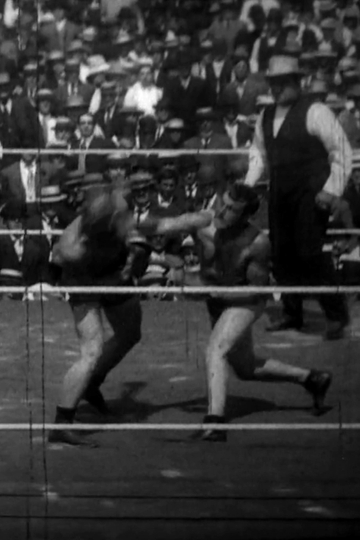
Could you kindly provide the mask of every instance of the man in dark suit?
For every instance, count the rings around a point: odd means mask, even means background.
[[[205,65],[205,79],[208,90],[211,94],[212,106],[215,107],[221,94],[224,89],[231,81],[233,63],[227,55],[227,42],[223,39],[214,41],[213,46],[212,45],[211,61]]]
[[[21,206],[25,206],[29,215],[35,214],[39,211],[37,201],[40,195],[41,186],[47,184],[44,167],[42,168],[35,154],[23,153],[20,160],[2,170],[0,174],[0,200],[2,205],[10,200]]]
[[[7,285],[17,286],[25,285],[30,286],[46,279],[50,250],[44,238],[41,243],[35,236],[29,236],[10,234],[0,236],[0,284],[4,286]],[[14,200],[10,200],[1,208],[1,218],[5,224],[0,228],[5,228],[9,230],[23,229],[26,218],[26,209],[21,203]]]
[[[67,0],[54,0],[50,5],[50,10],[54,16],[54,21],[43,23],[40,28],[39,34],[45,45],[46,51],[60,50],[65,53],[71,42],[80,34],[80,28],[72,22],[67,19],[67,15],[69,8],[69,4]]]
[[[183,120],[177,118],[173,118],[167,122],[163,133],[159,139],[155,142],[155,147],[161,149],[175,149],[175,150],[183,148],[183,144],[186,139],[186,136],[188,133]]]
[[[198,173],[200,165],[194,155],[181,155],[179,159],[179,171],[180,179],[176,195],[177,201],[183,212],[192,212],[198,207],[199,195],[200,192],[198,178]]]
[[[201,149],[208,150],[227,149],[231,150],[232,148],[231,142],[227,134],[217,133],[214,128],[214,124],[217,118],[214,112],[211,108],[204,108],[197,111],[196,116],[198,123],[198,135],[184,142],[184,148],[189,149]],[[218,180],[218,186],[221,191],[225,178],[225,172],[228,166],[229,161],[231,161],[227,155],[213,155],[203,154],[196,157],[201,165],[212,165],[215,169]]]
[[[156,207],[167,209],[172,216],[179,215],[184,212],[185,208],[178,196],[177,191],[179,176],[176,168],[168,166],[162,169],[158,177],[158,191],[156,199]]]
[[[196,133],[195,116],[196,110],[204,107],[211,106],[211,94],[208,90],[206,82],[200,78],[191,75],[192,58],[188,55],[182,52],[177,61],[177,65],[179,72],[179,76],[173,78],[169,78],[164,89],[164,96],[168,97],[172,111],[177,118],[181,118],[193,133]]]
[[[83,153],[78,155],[74,155],[71,161],[70,168],[74,170],[76,169],[85,173],[85,174],[94,173],[102,173],[106,167],[106,154],[92,154],[90,150],[105,149],[114,149],[115,145],[111,140],[98,137],[94,135],[95,123],[93,115],[87,113],[80,116],[78,126],[80,134],[80,139],[72,144],[72,149],[80,149],[86,151]]]
[[[251,117],[243,117],[238,115],[238,101],[236,96],[231,93],[224,93],[219,104],[220,113],[222,118],[222,126],[224,133],[226,133],[230,140],[233,149],[240,148],[245,146],[252,142],[253,134],[253,129],[251,123]]]
[[[255,115],[256,111],[256,102],[258,97],[269,93],[269,86],[263,74],[251,74],[249,68],[249,60],[248,53],[244,50],[242,51],[238,51],[233,57],[233,72],[235,79],[226,86],[224,90],[227,94],[233,94],[237,100],[237,106],[238,114],[245,116]]]
[[[101,128],[106,138],[111,139],[121,134],[122,125],[121,127],[123,117],[117,107],[117,100],[116,85],[115,81],[105,81],[101,86],[101,108],[95,116],[96,122]]]
[[[11,95],[11,82],[8,73],[0,73],[0,142],[3,148],[27,148],[43,146],[43,142],[38,140],[38,125],[37,114],[30,102],[26,97],[19,97],[13,98]],[[12,156],[4,156],[1,166],[5,167],[17,160]]]
[[[155,114],[157,122],[156,139],[156,144],[160,140],[164,133],[167,125],[169,121],[173,116],[170,101],[167,97],[163,97],[156,105],[154,108],[155,110]]]
[[[58,103],[61,111],[63,110],[69,97],[74,96],[78,96],[82,97],[85,103],[89,105],[95,89],[93,85],[86,83],[80,82],[80,63],[78,59],[73,58],[66,61],[65,66],[65,80],[61,85],[60,83],[54,91],[54,96]]]

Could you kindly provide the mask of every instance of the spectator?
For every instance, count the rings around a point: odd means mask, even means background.
[[[200,252],[191,236],[188,236],[182,241],[180,253],[182,257],[183,261],[183,270],[181,278],[179,285],[190,286],[203,286],[203,281],[201,277],[200,266]]]
[[[23,69],[24,77],[24,84],[21,91],[20,95],[27,97],[31,104],[35,107],[35,100],[38,88],[38,64],[35,62],[30,62],[25,65]]]
[[[44,22],[40,28],[40,37],[44,40],[46,49],[48,51],[59,50],[65,53],[67,50],[70,44],[79,34],[79,28],[72,22],[68,18],[69,8],[69,4],[67,0],[54,0],[54,2],[49,6],[53,14],[54,20],[49,22]]]
[[[50,89],[44,88],[38,91],[36,95],[36,101],[38,113],[38,143],[41,147],[45,147],[56,142],[55,130],[56,122],[56,118],[52,115],[53,110],[54,94]]]
[[[277,8],[271,8],[267,16],[266,25],[263,33],[255,42],[252,51],[250,62],[251,72],[254,73],[260,72],[265,73],[268,67],[269,59],[276,51],[280,51],[282,47],[282,19],[283,21],[281,10]]]
[[[213,41],[207,39],[200,42],[199,49],[199,53],[197,61],[193,64],[191,73],[194,77],[199,77],[204,80],[206,79],[206,74],[209,63],[210,65],[212,60]]]
[[[104,81],[101,86],[101,103],[100,108],[95,117],[98,125],[100,126],[104,134],[105,138],[113,140],[115,142],[116,138],[121,132],[121,116],[117,106],[116,85],[114,81]]]
[[[158,178],[158,190],[156,202],[158,207],[168,209],[172,215],[177,215],[181,214],[183,210],[181,201],[178,196],[178,182],[179,180],[177,170],[173,167],[167,167],[162,169]]]
[[[93,115],[87,113],[80,116],[78,126],[80,136],[79,140],[73,143],[72,148],[85,151],[72,159],[73,164],[72,168],[82,171],[86,174],[91,173],[99,173],[105,170],[106,155],[91,153],[91,150],[111,149],[115,148],[114,143],[110,140],[95,135],[95,121]]]
[[[28,214],[38,213],[38,208],[36,201],[40,194],[41,185],[44,183],[44,178],[41,170],[39,161],[36,154],[32,153],[25,153],[21,155],[20,160],[5,168],[1,171],[0,178],[0,186],[1,200],[2,204],[10,200],[22,207],[26,206]]]
[[[198,134],[185,142],[184,144],[184,148],[189,149],[203,149],[207,150],[214,149],[232,149],[231,142],[227,134],[217,133],[214,128],[214,124],[217,119],[217,116],[211,108],[206,108],[197,110],[198,128]],[[212,164],[215,168],[219,186],[223,185],[224,175],[227,166],[228,160],[227,156],[221,155],[208,155],[199,155],[197,159],[202,164]]]
[[[150,287],[155,286],[170,286],[177,282],[182,273],[183,262],[180,256],[171,253],[171,239],[161,235],[154,235],[149,238],[149,242],[152,248],[147,268],[144,275],[139,282],[139,286],[146,286]],[[162,292],[159,296],[149,293],[148,298],[152,298],[156,297],[162,300],[169,300],[174,298]],[[172,215],[168,210],[159,214],[163,217]]]
[[[255,114],[256,110],[256,101],[259,95],[265,94],[269,92],[269,87],[263,76],[259,74],[251,74],[249,66],[249,58],[247,53],[244,49],[233,56],[233,81],[226,86],[225,91],[228,95],[232,94],[237,98],[238,106],[238,114],[245,116],[249,116]]]
[[[170,101],[167,97],[163,97],[158,102],[155,107],[155,114],[157,122],[156,138],[156,142],[158,142],[164,134],[165,128],[172,115],[171,107],[170,105]]]
[[[354,106],[350,109],[343,110],[339,115],[339,121],[343,128],[352,147],[353,148],[360,148],[360,82],[350,87],[347,93],[347,97],[352,100]]]
[[[65,143],[66,148],[70,149],[75,141],[75,126],[69,117],[61,116],[56,118],[56,121],[54,129],[55,137],[55,143]]]
[[[50,88],[55,89],[62,86],[66,84],[65,65],[65,54],[61,51],[54,50],[49,53],[47,59],[47,78]]]
[[[43,241],[41,245],[35,236],[13,233],[5,236],[1,234],[0,239],[0,277],[1,285],[22,285],[31,286],[47,278],[49,249],[45,247]],[[26,219],[26,208],[22,205],[20,201],[9,199],[1,209],[0,213],[6,229],[10,231],[23,230]],[[22,295],[14,297],[20,299]],[[15,276],[18,282],[13,281]]]
[[[156,148],[163,149],[172,149],[177,150],[183,148],[184,141],[186,140],[187,130],[183,120],[174,118],[169,120],[165,126],[165,130],[163,134],[160,138],[155,144]]]
[[[179,75],[173,78],[169,78],[164,89],[164,95],[168,97],[172,111],[176,117],[184,120],[185,124],[192,133],[196,132],[195,121],[196,110],[200,108],[206,107],[211,105],[211,99],[206,82],[198,77],[194,77],[191,72],[193,62],[190,55],[183,53],[177,58],[177,68],[179,71]]]
[[[218,180],[215,169],[212,165],[202,165],[199,170],[198,176],[199,186],[199,202],[198,206],[195,210],[215,210],[216,199],[217,195],[218,184]]]
[[[89,56],[88,60],[89,70],[87,76],[87,83],[93,86],[93,92],[90,103],[89,108],[89,112],[92,114],[96,114],[100,108],[101,104],[101,85],[105,82],[107,73],[110,71],[110,64],[106,62],[103,56],[99,55]]]
[[[68,60],[74,60],[79,63],[79,80],[85,85],[89,69],[88,64],[88,49],[84,45],[83,41],[79,39],[75,39],[75,40],[71,42],[66,51],[66,56]]]
[[[246,28],[243,22],[240,21],[238,11],[235,4],[228,2],[222,4],[220,16],[217,20],[214,21],[208,30],[207,35],[211,40],[226,39],[228,53],[233,52],[234,44],[236,37],[241,29],[242,30]]]
[[[234,149],[243,147],[247,145],[251,142],[253,133],[251,122],[248,117],[238,114],[238,100],[236,95],[232,92],[226,91],[223,95],[220,104],[220,109],[224,130],[224,131],[230,139],[232,148]]]
[[[149,149],[154,148],[155,145],[157,125],[156,120],[153,116],[149,115],[144,115],[139,119],[138,126],[138,132],[137,143],[136,147],[140,149]]]
[[[221,94],[226,86],[230,83],[232,75],[232,63],[227,54],[227,43],[225,39],[220,39],[213,42],[211,54],[211,61],[206,64],[205,69],[205,78],[207,89],[211,96],[211,105],[215,107]]]
[[[325,80],[318,79],[314,79],[311,83],[307,91],[307,93],[314,101],[315,102],[320,102],[324,103],[329,93],[329,89],[328,85]]]
[[[142,222],[149,216],[150,208],[155,206],[156,204],[152,199],[152,190],[154,183],[153,175],[148,172],[137,172],[131,175],[130,174],[131,202],[133,208],[134,218],[136,223]]]
[[[3,148],[32,148],[38,139],[38,130],[37,115],[28,98],[24,97],[13,98],[11,90],[11,79],[7,73],[0,73],[0,141]],[[5,166],[15,160],[9,156],[3,162]]]
[[[118,154],[108,154],[106,162],[106,175],[109,180],[111,184],[122,189],[127,190],[130,188],[129,182],[127,178],[129,163],[127,158],[120,157]]]
[[[180,156],[179,162],[180,176],[179,190],[178,197],[181,208],[186,212],[195,211],[199,200],[199,190],[198,173],[200,165],[195,156],[189,155]]]
[[[139,69],[138,81],[128,89],[124,99],[124,106],[131,107],[135,107],[144,114],[155,115],[155,107],[160,100],[164,92],[154,84],[154,77],[152,65],[142,65]]]

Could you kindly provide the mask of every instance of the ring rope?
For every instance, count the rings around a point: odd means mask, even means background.
[[[65,293],[74,294],[142,294],[148,293],[157,294],[165,293],[170,294],[198,295],[205,294],[260,294],[258,295],[279,293],[284,294],[288,293],[295,294],[328,294],[345,293],[349,294],[360,293],[360,285],[356,286],[261,286],[257,287],[253,286],[216,287],[212,286],[171,286],[167,287],[131,286],[71,286],[61,286],[47,287],[43,290],[45,294],[49,293],[61,294]],[[25,293],[31,290],[31,286],[0,286],[0,294],[21,293]]]
[[[295,431],[304,430],[312,431],[323,430],[333,431],[341,428],[339,423],[297,423],[293,424],[283,423],[270,424],[262,423],[241,423],[230,424],[192,423],[188,424],[184,423],[151,423],[95,424],[76,423],[71,425],[71,430],[82,431],[169,431],[207,430],[210,429],[236,431],[287,431],[293,430]],[[33,423],[31,427],[34,430],[62,430],[69,429],[69,424]],[[0,424],[0,431],[25,431],[29,429],[29,424],[23,423],[14,423],[12,424]],[[342,423],[341,430],[355,431],[360,430],[360,423]]]
[[[54,155],[65,154],[79,155],[85,153],[95,155],[103,155],[116,154],[128,156],[131,155],[164,155],[162,156],[177,155],[242,155],[249,156],[249,149],[240,148],[236,149],[180,149],[176,150],[168,149],[159,149],[155,148],[151,149],[123,149],[115,148],[82,150],[84,149],[68,149],[34,148],[30,149],[12,148],[2,148],[2,154],[5,155],[33,154],[35,153],[41,155]],[[353,150],[352,156],[353,162],[357,164],[360,160],[360,151],[354,152]]]
[[[65,230],[59,229],[54,229],[46,232],[42,229],[27,229],[26,232],[27,235],[35,236],[39,235],[48,236],[48,235],[55,236],[61,236]],[[327,229],[327,235],[360,235],[360,229],[352,228],[354,229]],[[4,229],[0,229],[0,236],[20,234],[25,234],[25,229],[16,229],[12,230]],[[268,234],[270,230],[264,229],[261,231]]]

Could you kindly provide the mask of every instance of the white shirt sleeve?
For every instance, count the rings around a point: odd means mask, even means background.
[[[263,121],[263,113],[261,113],[257,121],[255,128],[255,132],[253,142],[249,150],[249,168],[245,180],[245,184],[252,187],[259,181],[263,174],[265,169],[266,163],[266,154],[263,131],[262,125]]]
[[[101,90],[100,88],[96,88],[94,92],[90,101],[89,109],[88,109],[91,114],[95,114],[100,108],[102,95],[101,97]]]
[[[136,87],[137,86],[133,85],[127,91],[124,98],[123,106],[126,107],[137,107],[138,103],[137,96]]]
[[[4,25],[8,28],[14,28],[17,22],[19,14],[19,9],[14,7],[14,5],[13,0],[6,0],[4,7],[3,19]]]
[[[255,42],[253,48],[250,60],[250,69],[251,73],[258,73],[259,69],[259,55],[261,42],[261,38],[258,38]]]
[[[323,144],[329,155],[329,160],[331,168],[331,172],[329,177],[323,188],[323,190],[333,195],[338,197],[342,195],[348,182],[352,169],[352,149],[343,129],[335,116],[328,107],[320,103],[316,103],[309,108],[307,116],[307,129],[309,134],[318,138]]]

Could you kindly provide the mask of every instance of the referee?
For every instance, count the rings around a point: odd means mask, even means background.
[[[340,125],[331,111],[324,104],[312,102],[308,97],[301,95],[301,75],[297,58],[277,55],[271,58],[267,75],[275,103],[261,114],[256,125],[254,138],[250,153],[250,163],[245,185],[254,186],[268,166],[270,181],[269,216],[270,237],[272,248],[273,271],[278,284],[283,286],[304,285],[308,286],[337,285],[335,271],[330,257],[323,252],[326,229],[330,215],[336,214],[343,203],[340,199],[350,176],[352,164],[352,154],[350,145]],[[345,328],[349,321],[344,295],[319,295],[318,299],[327,319],[326,339],[339,339],[343,337]],[[268,327],[269,332],[292,328],[301,329],[303,322],[302,296],[293,294],[283,295],[283,316]]]

